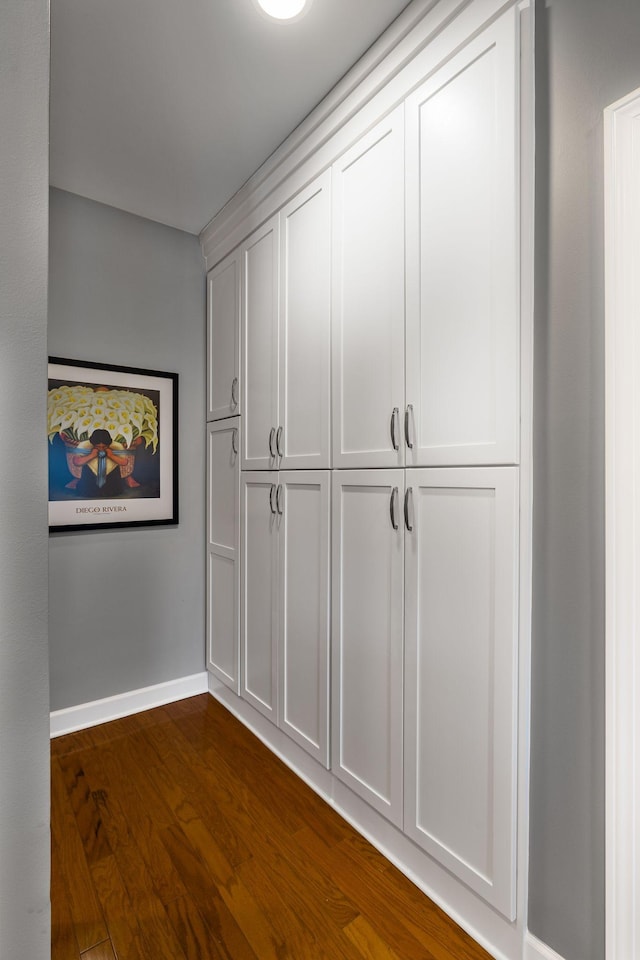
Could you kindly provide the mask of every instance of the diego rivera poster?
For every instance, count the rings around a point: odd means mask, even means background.
[[[177,375],[127,367],[50,358],[48,376],[47,429],[49,457],[49,524],[51,530],[178,523],[177,456]]]

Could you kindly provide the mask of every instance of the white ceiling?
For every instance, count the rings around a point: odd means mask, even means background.
[[[193,233],[197,234],[407,5],[409,0],[313,0],[308,14],[289,24],[269,20],[258,12],[253,0],[51,0],[51,131],[50,176],[52,185]]]

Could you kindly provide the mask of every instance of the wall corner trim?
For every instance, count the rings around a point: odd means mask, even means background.
[[[208,691],[208,673],[204,671],[197,674],[126,692],[91,702],[51,712],[50,717],[50,736],[53,738],[136,713],[182,699],[204,693]]]
[[[564,960],[564,958],[550,947],[527,931],[525,937],[523,956],[523,960]]]
[[[640,298],[637,280],[637,261],[640,254],[640,179],[637,161],[637,145],[640,132],[640,87],[604,110],[605,285],[605,563],[606,572],[605,665],[606,684],[605,741],[605,819],[606,841],[605,868],[606,901],[605,914],[606,960],[637,957],[640,946],[640,922],[636,905],[640,868],[637,821],[640,806],[640,777],[636,760],[640,727],[638,652],[640,626],[637,584],[640,542],[636,524],[640,511],[640,443],[638,436],[640,353],[636,328]]]

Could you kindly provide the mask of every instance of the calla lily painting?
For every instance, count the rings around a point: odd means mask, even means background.
[[[49,453],[49,522],[51,530],[178,523],[177,452],[177,375],[137,368],[50,358],[47,404],[47,429]]]

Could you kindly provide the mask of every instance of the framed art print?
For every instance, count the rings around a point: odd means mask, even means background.
[[[178,523],[178,374],[51,357],[48,366],[47,428],[49,459],[49,531],[62,531]]]

